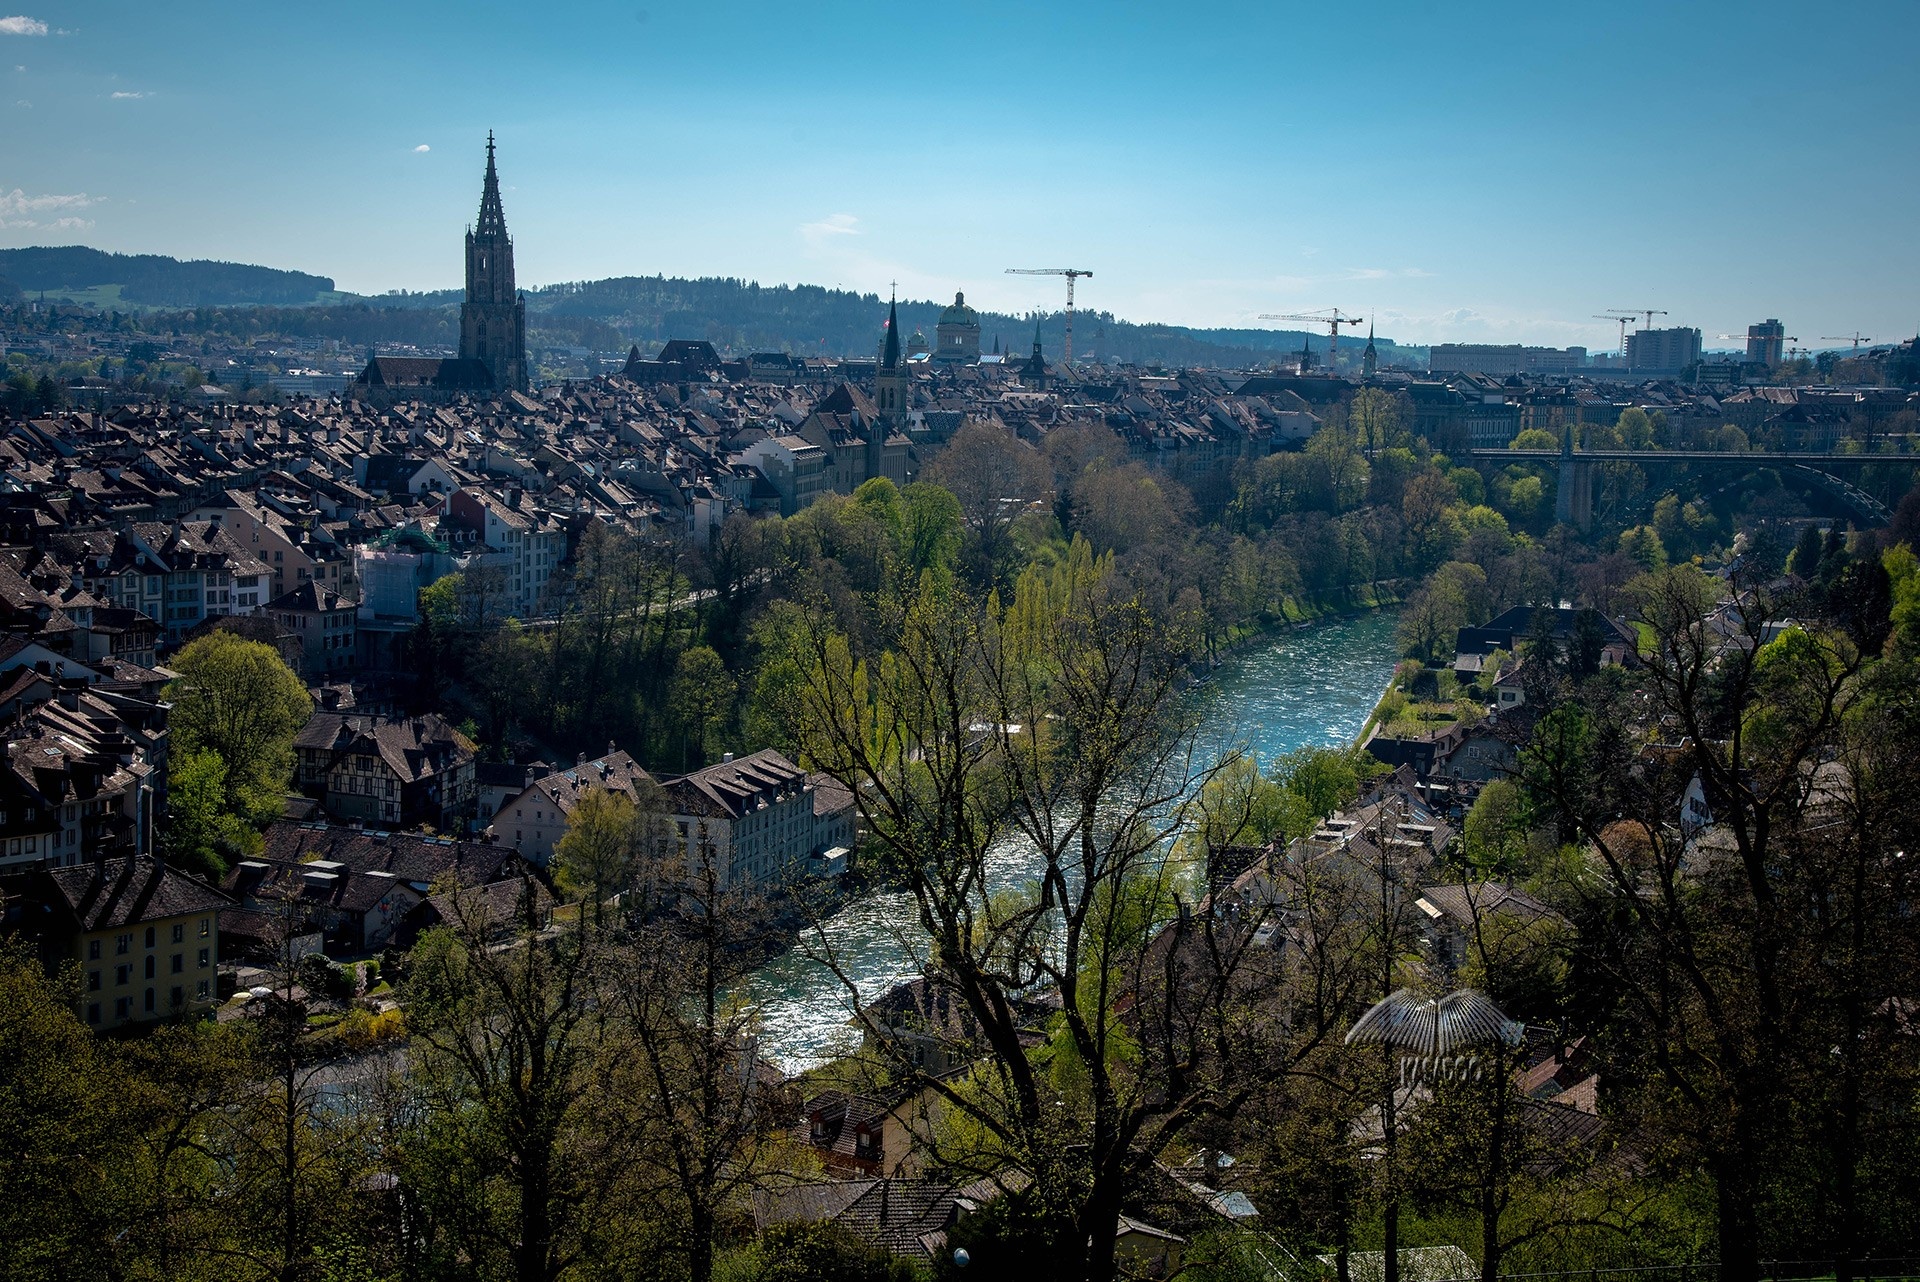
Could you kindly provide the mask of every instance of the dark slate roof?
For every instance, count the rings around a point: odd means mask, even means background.
[[[492,375],[485,364],[475,359],[447,358],[376,357],[370,359],[357,380],[361,385],[369,387],[432,387],[442,389],[491,390],[493,386]]]
[[[506,847],[478,841],[458,841],[370,831],[329,825],[278,822],[266,829],[262,859],[274,862],[297,863],[318,859],[342,862],[358,871],[385,870],[411,883],[430,885],[441,875],[450,873],[463,886],[485,885],[518,875],[525,865],[517,853]]]
[[[436,713],[398,721],[341,713],[321,712],[314,714],[295,738],[295,747],[342,754],[360,752],[378,756],[402,782],[414,782],[442,773],[474,758],[474,745],[465,735]]]
[[[345,601],[337,592],[310,579],[295,588],[268,602],[265,608],[275,610],[305,612],[335,611],[353,608],[353,603]]]
[[[807,774],[775,749],[764,749],[745,757],[713,765],[666,783],[675,813],[722,816],[737,820],[755,808],[756,801],[770,800],[807,784]]]
[[[43,871],[43,886],[52,895],[55,909],[64,909],[79,930],[94,931],[221,909],[229,905],[231,900],[214,888],[169,868],[153,858],[142,856],[131,859],[114,859],[92,864]]]

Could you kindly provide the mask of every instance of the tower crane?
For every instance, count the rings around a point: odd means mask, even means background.
[[[1643,328],[1651,328],[1652,319],[1653,315],[1666,315],[1670,313],[1663,309],[1655,309],[1640,307],[1627,308],[1611,307],[1609,312],[1624,312],[1632,316],[1645,316]]]
[[[1783,335],[1765,337],[1759,341],[1765,342],[1778,342],[1782,344],[1796,344],[1800,341],[1797,336]],[[1755,336],[1748,334],[1721,334],[1716,337],[1725,340],[1744,340],[1751,344]],[[1801,350],[1796,347],[1787,349],[1783,347],[1783,356],[1789,356]],[[1763,345],[1762,352],[1766,350]]]
[[[1070,367],[1072,360],[1072,326],[1074,310],[1074,292],[1077,279],[1083,276],[1089,277],[1094,273],[1088,269],[1049,268],[1045,269],[1006,269],[1007,274],[1065,276],[1067,281],[1067,299],[1065,321],[1064,361]]]
[[[1343,315],[1337,307],[1306,314],[1259,314],[1258,319],[1329,325],[1330,343],[1327,368],[1330,375],[1335,372],[1335,359],[1339,329],[1343,325],[1356,327],[1364,321],[1361,317]]]
[[[1604,314],[1594,314],[1593,318],[1611,321],[1618,323],[1620,327],[1619,348],[1624,359],[1624,339],[1626,325],[1637,316],[1637,312],[1622,312],[1616,309]]]
[[[1821,336],[1820,341],[1852,341],[1852,357],[1857,358],[1860,345],[1864,343],[1870,343],[1874,341],[1871,337],[1866,337],[1857,332],[1850,336]]]

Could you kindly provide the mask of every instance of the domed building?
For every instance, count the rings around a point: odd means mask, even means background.
[[[906,354],[909,361],[930,356],[931,348],[925,335],[920,329],[916,328],[909,337],[907,341]]]
[[[980,341],[981,329],[976,312],[964,302],[964,293],[957,291],[954,303],[943,312],[936,328],[936,346],[931,359],[938,364],[978,364],[981,352]]]

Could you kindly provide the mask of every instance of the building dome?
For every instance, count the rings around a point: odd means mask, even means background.
[[[977,325],[976,311],[964,303],[964,293],[957,290],[954,303],[942,313],[939,324],[944,325]]]

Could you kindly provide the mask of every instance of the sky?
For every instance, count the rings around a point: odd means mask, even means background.
[[[1920,112],[1920,3],[1789,4],[1227,4],[876,5],[740,2],[263,4],[0,0],[0,57],[0,247],[63,243],[309,270],[359,293],[458,286],[462,228],[476,216],[486,133],[493,129],[521,285],[628,275],[724,276],[942,299],[961,289],[975,305],[1011,313],[1063,305],[1058,278],[1006,276],[1007,267],[1085,267],[1076,304],[1136,321],[1254,327],[1260,314],[1342,308],[1402,342],[1519,342],[1617,348],[1619,329],[1594,313],[1656,307],[1655,323],[1699,326],[1710,349],[1770,316],[1811,348],[1838,334],[1902,340],[1920,329]]]

